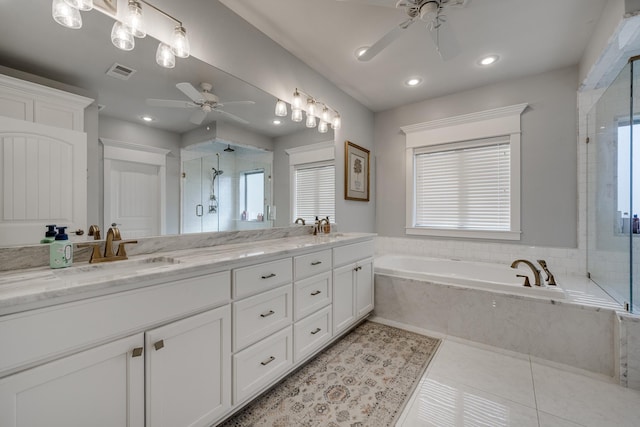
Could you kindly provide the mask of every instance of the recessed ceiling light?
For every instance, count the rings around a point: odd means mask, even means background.
[[[151,122],[155,121],[155,118],[151,116],[147,115],[142,115],[144,116],[140,116],[140,119],[146,122]]]
[[[369,46],[364,46],[360,47],[355,50],[355,54],[356,58],[359,58],[366,53],[366,52],[369,48]]]
[[[405,81],[405,84],[408,86],[413,87],[418,85],[422,83],[422,78],[416,77],[412,77]]]
[[[499,57],[498,55],[488,55],[490,56],[483,57],[479,62],[480,65],[487,66],[492,64],[498,61]]]
[[[275,125],[280,125],[282,123],[281,120],[277,119],[274,119],[272,123]]]

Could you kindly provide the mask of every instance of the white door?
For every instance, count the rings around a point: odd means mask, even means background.
[[[68,227],[69,233],[79,228],[86,229],[87,151],[85,133],[0,116],[0,245],[37,244],[44,237],[45,225],[54,224]]]
[[[231,396],[231,341],[230,306],[225,306],[149,331],[145,334],[146,350],[146,383],[147,427],[204,426],[210,425],[230,408]]]
[[[354,274],[355,264],[350,264],[334,270],[333,281],[333,315],[334,335],[345,329],[355,321],[354,302]]]
[[[138,334],[73,355],[5,378],[0,380],[0,425],[5,427],[61,426],[70,427],[108,427],[119,426],[140,427],[144,426],[144,358],[132,351],[136,348],[143,349],[143,334]]]
[[[160,235],[160,214],[161,210],[160,199],[160,170],[159,166],[116,160],[111,160],[110,184],[104,188],[109,190],[109,194],[104,195],[110,199],[109,215],[105,219],[105,226],[109,227],[111,223],[117,223],[123,238],[131,238],[155,236]]]
[[[373,260],[371,258],[357,262],[356,281],[356,313],[357,317],[361,317],[369,312],[373,310],[374,304],[373,268]]]

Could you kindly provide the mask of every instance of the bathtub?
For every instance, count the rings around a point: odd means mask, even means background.
[[[558,286],[535,286],[532,272],[527,266],[520,264],[524,268],[513,269],[508,265],[504,265],[482,262],[475,262],[404,255],[387,254],[375,258],[375,273],[441,284],[457,286],[518,295],[523,295],[554,300],[565,298],[565,292]],[[532,287],[523,287],[523,278],[517,277],[516,274],[528,274]],[[541,280],[545,277],[545,273],[541,271]]]

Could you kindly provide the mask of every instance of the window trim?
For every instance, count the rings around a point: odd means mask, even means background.
[[[525,103],[510,106],[401,127],[406,136],[405,158],[406,162],[406,222],[405,233],[409,235],[507,240],[521,240],[521,199],[520,190],[521,172],[520,168],[521,140],[521,114],[529,105]],[[511,218],[509,231],[444,229],[415,226],[415,183],[414,156],[421,148],[481,139],[499,137],[508,135],[511,155],[510,164],[511,172],[510,183],[511,193],[510,206]]]

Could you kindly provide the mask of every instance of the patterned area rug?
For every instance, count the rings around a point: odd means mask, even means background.
[[[393,426],[418,383],[441,340],[372,322],[366,321],[332,346],[322,352],[296,372],[253,402],[238,414],[224,423],[223,427],[242,426],[258,426],[287,427],[291,426],[356,427]]]

